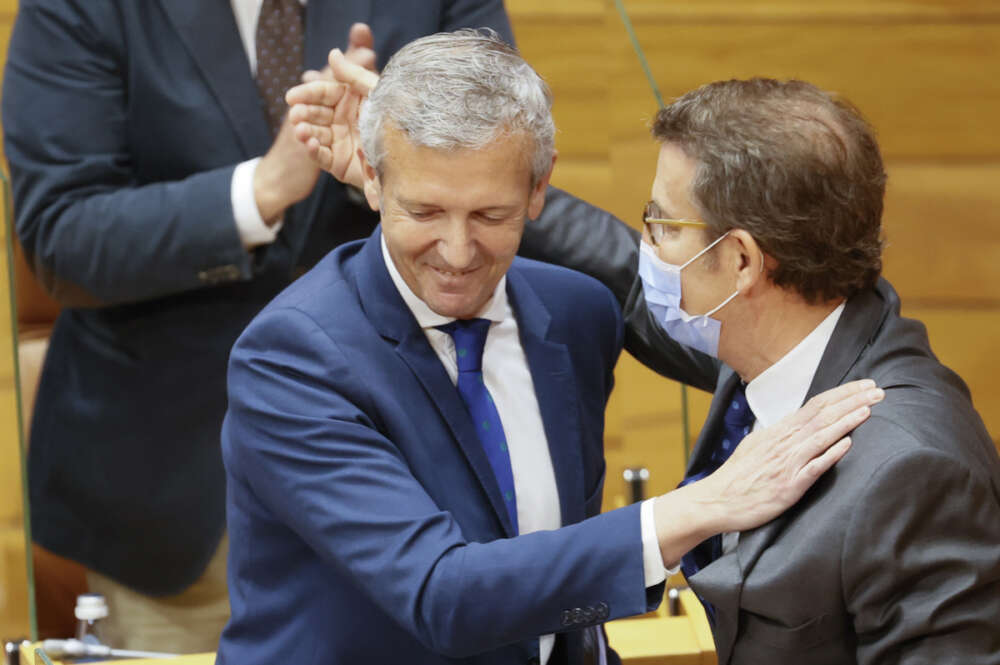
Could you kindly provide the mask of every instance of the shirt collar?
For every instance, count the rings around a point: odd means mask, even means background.
[[[746,388],[747,401],[760,425],[766,427],[791,413],[803,403],[822,356],[845,306],[842,302],[793,349],[749,383]]]
[[[445,317],[433,311],[427,304],[414,294],[401,275],[395,265],[388,250],[384,235],[380,235],[381,248],[384,261],[394,285],[422,329],[434,328],[455,321],[454,317]],[[500,322],[505,319],[507,310],[506,277],[505,274],[498,283],[490,299],[476,317],[496,322]]]

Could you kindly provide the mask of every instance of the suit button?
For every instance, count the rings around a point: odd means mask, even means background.
[[[574,624],[580,624],[584,622],[582,609],[578,607],[577,608],[573,608],[572,613],[572,620]]]
[[[597,617],[597,613],[595,607],[587,607],[582,610],[583,621],[588,624],[594,622]]]
[[[563,626],[569,626],[573,624],[573,618],[571,610],[563,610],[561,616],[561,622]]]
[[[610,614],[609,607],[605,602],[602,602],[597,605],[597,618],[602,621],[608,619]]]

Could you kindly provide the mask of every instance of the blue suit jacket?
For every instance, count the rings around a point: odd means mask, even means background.
[[[514,537],[490,466],[459,394],[387,274],[377,231],[368,241],[339,248],[263,310],[238,340],[229,362],[229,406],[223,430],[223,453],[227,471],[232,617],[220,643],[219,663],[441,663],[457,657],[471,663],[524,663],[537,655],[537,635],[573,629],[648,610],[637,505],[581,522],[599,512],[603,480],[603,415],[622,341],[622,319],[610,292],[594,280],[561,268],[517,258],[508,273],[508,292],[530,368],[555,470],[563,523],[572,527]],[[567,663],[579,659],[579,640],[563,638]]]
[[[29,460],[33,535],[38,543],[149,594],[175,593],[198,578],[224,530],[224,474],[217,440],[225,408],[225,367],[230,346],[251,318],[298,273],[341,242],[369,236],[377,220],[370,210],[348,203],[343,187],[325,175],[311,196],[288,210],[278,241],[248,254],[240,244],[233,218],[229,188],[235,164],[266,152],[272,140],[228,0],[22,0],[11,40],[3,91],[4,138],[13,180],[18,235],[37,274],[66,307],[53,332],[36,403]],[[443,30],[488,25],[511,37],[501,0],[310,0],[306,13],[306,66],[321,68],[331,47],[342,45],[354,20],[372,24],[380,63],[413,38]]]

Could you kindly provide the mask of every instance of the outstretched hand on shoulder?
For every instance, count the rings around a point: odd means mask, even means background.
[[[797,411],[771,426],[757,430],[745,437],[725,463],[708,477],[658,497],[654,506],[657,534],[664,562],[669,566],[677,562],[683,554],[703,540],[718,533],[747,530],[765,524],[795,504],[818,479],[848,452],[851,444],[849,433],[869,417],[872,405],[882,400],[884,393],[871,379],[847,383],[815,396]]]

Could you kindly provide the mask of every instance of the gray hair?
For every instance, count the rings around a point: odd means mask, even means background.
[[[549,88],[513,47],[507,44],[492,30],[463,29],[453,32],[436,34],[413,41],[395,54],[386,65],[377,84],[361,108],[359,121],[362,149],[370,165],[381,175],[384,156],[383,137],[385,124],[404,132],[410,142],[419,146],[445,150],[480,149],[504,136],[525,135],[533,142],[533,153],[530,157],[533,185],[550,169],[554,153],[554,125],[551,114],[552,97]]]

